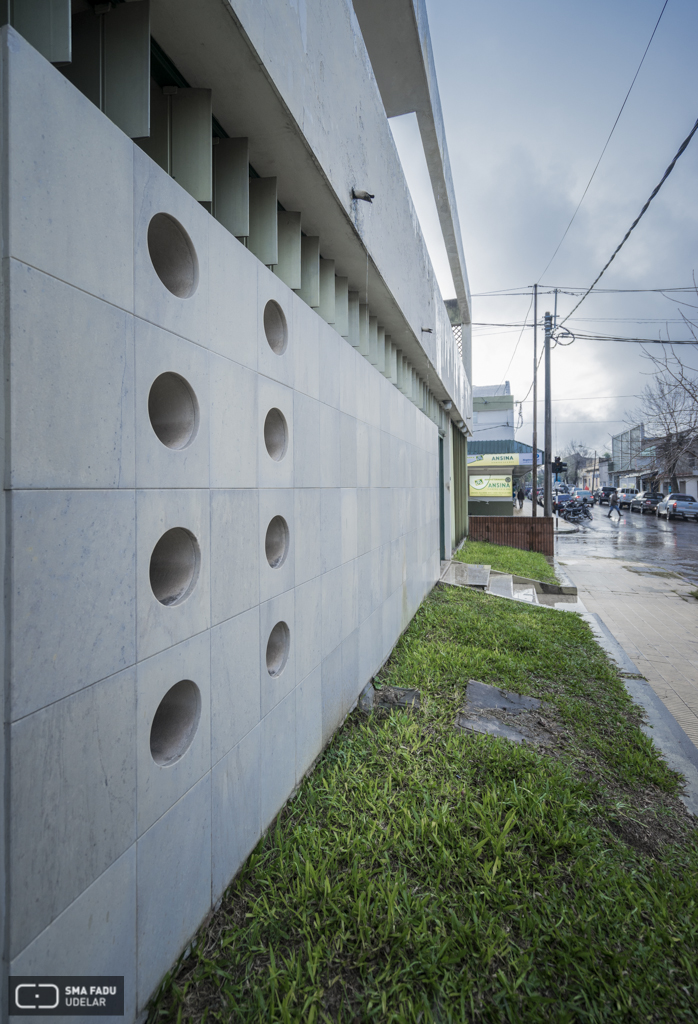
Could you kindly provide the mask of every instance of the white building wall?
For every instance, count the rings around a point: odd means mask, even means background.
[[[439,574],[438,429],[424,414],[220,225],[17,34],[4,28],[0,56],[3,121],[3,342],[8,373],[6,630],[10,644],[6,682],[9,849],[6,970],[15,975],[124,974],[127,1023],[136,1019],[159,982],[380,665]],[[166,448],[153,431],[147,405],[153,380],[166,371],[183,377],[197,396],[199,425],[191,444],[181,449]],[[150,259],[147,228],[159,212],[183,226],[197,255],[199,280],[190,298],[178,298],[164,286]],[[155,599],[150,574],[152,548],[168,529],[186,529],[197,541],[201,564],[187,599],[168,606]],[[201,710],[185,756],[166,767],[154,761],[150,736],[159,702],[181,680],[197,686]],[[271,569],[265,554],[266,526],[279,514],[288,525],[289,545],[284,565]],[[286,455],[278,462],[268,456],[263,428],[270,409],[281,410],[288,426]],[[286,622],[290,637],[285,668],[276,678],[267,671],[267,640],[277,623]],[[270,299],[284,311],[289,341],[282,355],[271,350],[262,319]]]

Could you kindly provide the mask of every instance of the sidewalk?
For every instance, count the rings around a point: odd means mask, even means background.
[[[556,534],[571,533],[579,532],[577,527],[567,523],[561,518],[554,516]],[[519,510],[517,506],[514,507],[514,516],[532,517],[532,503],[529,499],[525,499],[523,509]],[[537,515],[543,517],[543,511],[542,507],[538,506],[537,511]]]
[[[661,700],[694,744],[698,747],[698,601],[690,593],[697,588],[679,577],[642,563],[627,565],[614,558],[565,557],[565,551],[559,551],[557,557],[578,588],[580,599],[589,611],[599,615]]]

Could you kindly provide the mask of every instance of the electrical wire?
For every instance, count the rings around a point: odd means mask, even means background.
[[[556,256],[576,217],[595,176],[601,161],[609,144],[635,83],[668,3],[668,0],[665,1],[635,74],[596,164],[577,206],[553,254],[538,280],[546,273]]]
[[[615,258],[649,207],[651,203],[673,170],[678,160],[686,149],[698,128],[698,118],[689,134],[683,142],[664,174],[662,178],[651,194],[638,215],[613,253],[610,258],[597,277],[568,315],[560,323],[560,328],[579,307],[595,287],[598,282]],[[624,339],[638,341],[643,339]]]

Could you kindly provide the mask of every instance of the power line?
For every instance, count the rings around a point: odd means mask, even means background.
[[[678,160],[688,146],[693,136],[698,129],[698,119],[687,137],[681,145],[675,156],[665,172],[662,178],[651,194],[637,217],[612,255],[595,280],[572,310],[568,316],[561,321],[560,326],[564,324],[588,296],[615,258],[649,207],[652,201],[658,193],[666,180],[673,170]],[[629,340],[643,340],[641,339],[625,339]]]
[[[595,288],[596,294],[644,294],[657,293],[661,294],[686,293],[696,293],[696,285],[681,286],[646,288]],[[504,289],[497,291],[477,293],[471,293],[471,297],[520,297],[529,295],[533,286],[525,286],[520,289]],[[539,286],[538,295],[553,294],[557,290],[559,294],[575,295],[582,294],[587,290],[586,286],[582,287],[576,286],[560,286],[545,285]]]
[[[607,139],[589,180],[577,206],[550,260],[538,280],[543,276],[551,265],[574,221],[594,178],[603,157],[609,144],[640,71],[669,0],[665,0],[664,4],[660,13],[642,57]]]

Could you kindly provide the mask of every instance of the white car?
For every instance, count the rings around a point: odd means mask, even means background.
[[[672,493],[656,506],[656,516],[661,516],[666,515],[667,520],[681,516],[683,519],[694,518],[698,521],[698,502],[693,496],[679,493]]]
[[[634,488],[626,488],[618,491],[618,503],[620,510],[624,507],[630,508],[631,502],[638,494],[638,489]]]

